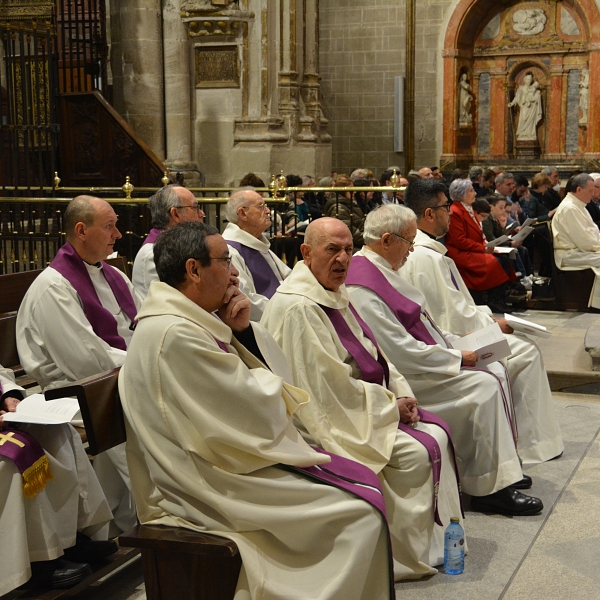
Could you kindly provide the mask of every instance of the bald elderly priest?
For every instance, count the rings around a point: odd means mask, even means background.
[[[404,206],[388,205],[368,214],[365,226],[365,246],[353,258],[346,283],[353,303],[362,315],[393,364],[405,375],[421,404],[449,423],[454,438],[463,489],[472,496],[471,509],[515,515],[531,515],[539,513],[543,507],[539,499],[526,496],[513,487],[526,488],[531,486],[531,478],[523,478],[516,448],[516,431],[511,428],[514,417],[509,392],[505,390],[495,374],[482,369],[472,370],[462,367],[476,367],[477,355],[473,352],[454,350],[450,342],[457,337],[441,330],[428,313],[423,295],[398,274],[411,249],[417,229],[415,213]]]
[[[447,233],[450,215],[447,209],[448,200],[445,193],[445,187],[440,182],[420,180],[408,186],[405,196],[406,205],[416,213],[418,230],[414,240],[415,246],[406,263],[398,273],[422,293],[426,300],[429,312],[438,326],[456,335],[463,336],[488,326],[497,321],[505,335],[512,352],[506,361],[514,401],[519,437],[519,456],[524,466],[531,466],[553,458],[561,454],[564,448],[547,376],[540,351],[534,343],[525,336],[514,334],[504,319],[493,319],[487,307],[475,304],[453,260],[446,256],[446,247],[437,240]]]
[[[270,249],[270,243],[264,232],[271,226],[271,213],[262,196],[251,188],[243,188],[234,192],[228,200],[226,211],[229,222],[222,236],[231,248],[232,262],[238,271],[241,288],[251,301],[251,319],[259,322],[267,303],[281,283],[292,271]]]
[[[50,264],[35,280],[25,295],[18,312],[16,328],[18,353],[23,367],[45,390],[60,387],[81,379],[121,366],[125,359],[140,301],[127,277],[120,271],[103,262],[113,252],[115,241],[122,237],[116,226],[117,216],[111,206],[103,200],[89,196],[80,196],[70,201],[63,215],[67,241]],[[135,511],[129,489],[129,481],[123,449],[115,448],[97,456],[94,461],[94,468],[105,492],[115,519],[114,535],[130,529],[136,522]]]
[[[381,353],[370,331],[351,306],[344,284],[352,254],[352,234],[344,223],[334,218],[321,218],[308,225],[302,250],[304,261],[299,262],[268,304],[262,321],[277,340],[291,365],[294,383],[309,392],[313,401],[299,409],[296,415],[308,437],[327,450],[363,463],[379,475],[383,485],[391,525],[395,580],[416,578],[436,573],[434,566],[443,562],[443,525],[447,525],[452,517],[461,517],[461,511],[453,454],[449,448],[446,423],[427,413],[418,411],[412,391],[406,381]]]
[[[317,598],[325,600],[380,600],[394,598],[382,493],[376,475],[361,465],[308,447],[292,423],[292,414],[311,401],[307,394],[286,382],[287,365],[279,347],[261,326],[249,322],[250,302],[235,285],[237,271],[232,267],[229,248],[216,229],[200,223],[184,223],[164,232],[155,244],[155,262],[160,281],[153,282],[138,316],[139,322],[118,381],[126,419],[128,459],[140,522],[165,524],[218,534],[236,541],[243,560],[235,598],[270,600]]]

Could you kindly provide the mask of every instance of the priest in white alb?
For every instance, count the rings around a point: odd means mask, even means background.
[[[450,216],[445,186],[439,182],[419,180],[408,186],[405,196],[405,204],[416,213],[418,230],[414,240],[415,246],[406,263],[398,273],[422,293],[425,298],[429,313],[440,328],[461,337],[497,322],[509,343],[511,354],[506,361],[515,409],[518,432],[518,446],[519,456],[524,466],[531,466],[559,456],[563,451],[564,447],[548,381],[541,354],[535,343],[525,336],[513,334],[505,319],[494,319],[486,306],[476,306],[453,260],[447,257],[445,246],[438,240],[447,233]]]
[[[259,321],[269,300],[283,280],[292,272],[270,249],[270,243],[264,233],[271,225],[271,213],[262,196],[252,188],[243,188],[234,192],[229,199],[226,208],[227,217],[229,222],[224,232],[223,236],[231,248],[232,261],[239,273],[240,287],[252,302],[251,317],[252,321]]]
[[[296,416],[306,436],[326,450],[363,463],[379,475],[383,485],[390,523],[396,580],[417,578],[436,573],[435,566],[443,563],[443,532],[452,517],[462,517],[453,453],[449,445],[447,425],[440,419],[417,408],[413,393],[406,381],[380,351],[371,333],[351,306],[344,284],[353,249],[351,232],[344,223],[334,218],[321,218],[308,225],[302,251],[304,260],[297,263],[289,277],[284,281],[267,306],[262,322],[279,343],[291,366],[294,384],[308,391],[313,401],[297,411]]]
[[[531,487],[531,479],[522,475],[516,448],[516,429],[510,395],[497,375],[484,369],[475,369],[478,358],[475,352],[454,350],[451,343],[458,337],[441,330],[428,313],[423,295],[398,274],[412,248],[417,229],[415,213],[402,205],[386,205],[368,214],[365,224],[365,245],[353,258],[346,281],[352,302],[365,320],[389,359],[406,378],[421,405],[445,420],[452,431],[463,490],[471,495],[471,509],[513,515],[534,515],[543,508],[540,500],[523,494],[517,490]]]
[[[217,534],[236,541],[243,562],[237,585],[235,600],[295,600],[311,598],[325,600],[391,600],[394,596],[382,491],[375,475],[365,466],[315,450],[306,444],[292,423],[292,414],[311,401],[306,393],[286,382],[289,369],[279,347],[260,325],[249,322],[250,302],[235,285],[237,271],[232,267],[229,247],[216,228],[199,223],[183,223],[162,233],[155,247],[156,268],[161,281],[153,282],[138,316],[139,322],[118,380],[127,426],[127,453],[140,522],[182,527]]]

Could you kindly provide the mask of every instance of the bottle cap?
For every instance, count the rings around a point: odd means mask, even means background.
[[[455,517],[453,517],[449,520],[452,522],[460,523],[459,522],[459,518]]]

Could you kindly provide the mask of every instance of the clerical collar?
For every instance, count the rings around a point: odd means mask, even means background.
[[[434,240],[435,240],[439,239],[437,238],[433,235],[426,231],[421,229],[418,230],[420,231],[426,235],[430,238]]]
[[[83,260],[83,262],[91,267],[95,267],[99,269],[102,268],[102,262],[93,263],[93,264]]]

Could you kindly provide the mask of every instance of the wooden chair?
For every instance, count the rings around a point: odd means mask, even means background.
[[[10,274],[0,275],[0,313],[6,313],[18,310],[22,300],[26,292],[31,284],[43,270],[35,270],[33,271],[26,271]]]
[[[106,259],[104,262],[120,270],[131,280],[131,272],[125,256],[116,256],[118,257]]]
[[[229,600],[233,598],[241,566],[241,558],[236,544],[231,540],[182,528],[159,525],[139,525],[119,538],[120,546],[141,549],[147,600]],[[47,400],[70,396],[77,396],[88,438],[90,454],[96,454],[126,441],[125,421],[118,393],[118,368],[79,381],[69,386],[47,391],[45,395]]]

